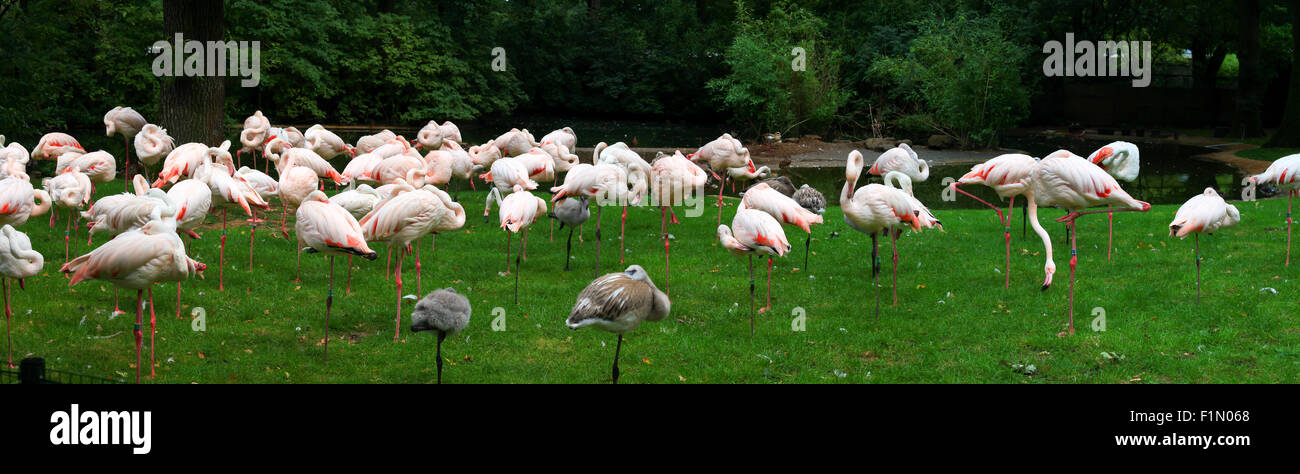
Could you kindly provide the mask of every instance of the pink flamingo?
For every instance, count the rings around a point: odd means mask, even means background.
[[[362,184],[354,189],[342,192],[330,197],[330,202],[343,208],[356,219],[360,219],[370,212],[378,202],[385,198],[377,190],[366,184]],[[348,255],[347,278],[345,292],[350,294],[350,277],[352,269],[352,256]]]
[[[1099,166],[1109,174],[1119,180],[1127,182],[1134,182],[1138,177],[1140,165],[1140,154],[1137,146],[1132,143],[1121,141],[1115,141],[1099,149],[1088,157],[1089,161]],[[1113,212],[1108,214],[1108,234],[1107,259],[1110,260],[1113,247]]]
[[[166,130],[154,124],[146,124],[142,130],[136,136],[134,142],[137,157],[144,166],[145,173],[147,178],[147,168],[157,163],[168,155],[176,146],[173,138],[167,134]],[[128,180],[131,178],[123,176]]]
[[[466,221],[464,208],[443,191],[432,186],[425,186],[413,191],[397,190],[393,196],[376,204],[373,210],[359,221],[366,241],[386,241],[400,250],[396,278],[396,325],[394,341],[399,340],[402,312],[401,275],[402,261],[409,246],[426,234],[460,229]],[[420,270],[417,262],[417,285]],[[418,258],[419,245],[415,249]]]
[[[488,173],[480,174],[480,179],[493,184],[499,195],[512,192],[516,186],[521,187],[526,190],[532,190],[538,188],[538,183],[530,178],[530,170],[524,161],[517,158],[509,157],[499,159],[493,162]],[[484,221],[488,223],[493,197],[489,195],[485,204]]]
[[[526,249],[527,233],[532,224],[541,216],[546,215],[547,211],[546,201],[525,190],[522,186],[516,185],[513,192],[502,200],[498,188],[493,188],[490,195],[498,201],[499,211],[500,227],[507,231],[506,254],[507,262],[506,273],[510,273],[509,266],[509,242],[511,233],[519,234],[522,229],[521,250],[515,260],[515,280],[514,301],[517,305],[518,279],[519,267],[521,259],[526,259]]]
[[[305,167],[293,166],[280,175],[279,186],[279,194],[282,210],[281,234],[286,240],[290,240],[286,229],[287,213],[290,208],[295,208],[303,202],[314,191],[318,190],[319,178],[315,172]],[[300,281],[300,260],[301,254],[299,250],[296,263],[295,283]],[[301,249],[301,244],[296,247]]]
[[[955,191],[970,197],[994,210],[1004,228],[1004,238],[1006,246],[1006,260],[1004,288],[1008,290],[1011,270],[1010,261],[1011,211],[1014,207],[1014,200],[1017,195],[1023,194],[1028,187],[1028,179],[1039,161],[1030,156],[1021,154],[1004,154],[977,165],[950,186]],[[983,184],[992,188],[999,197],[1010,198],[1007,214],[1003,214],[999,208],[961,189],[961,185],[973,183]]]
[[[30,217],[42,215],[50,211],[52,200],[48,192],[42,189],[35,189],[29,181],[27,174],[10,175],[0,181],[0,225],[7,225],[20,226],[27,222]]]
[[[183,241],[187,237],[193,239],[201,238],[194,230],[202,224],[213,205],[213,194],[211,189],[205,182],[195,179],[181,181],[171,187],[167,192],[167,196],[177,209],[176,214],[177,230]],[[177,281],[176,286],[176,318],[181,318],[181,282]]]
[[[1151,208],[1149,204],[1133,198],[1120,187],[1116,179],[1094,164],[1066,150],[1059,150],[1041,160],[1030,178],[1031,185],[1027,192],[1030,224],[1044,241],[1046,255],[1044,291],[1050,286],[1055,267],[1052,257],[1051,239],[1036,219],[1038,206],[1064,207],[1070,213],[1056,221],[1067,223],[1070,232],[1071,248],[1068,308],[1069,320],[1068,333],[1073,335],[1073,297],[1074,275],[1078,260],[1075,230],[1075,220],[1082,215],[1105,211],[1082,212],[1083,209],[1103,205],[1121,205],[1125,208],[1113,212],[1132,211],[1145,212]]]
[[[752,209],[738,209],[730,228],[725,225],[719,225],[717,229],[717,237],[724,248],[734,256],[749,256],[749,279],[751,318],[751,335],[754,335],[754,295],[753,254],[767,255],[770,259],[772,255],[783,256],[789,251],[790,245],[779,222],[767,213]]]
[[[622,210],[620,233],[620,264],[624,262],[625,250],[625,230],[628,204],[637,206],[648,191],[649,183],[652,173],[651,166],[636,152],[630,149],[623,141],[608,146],[602,141],[595,147],[593,159],[594,163],[615,165],[621,167],[627,177],[627,184],[629,188],[628,199],[621,200]]]
[[[664,244],[665,252],[665,292],[670,295],[669,266],[670,241],[667,229],[669,221],[667,214],[671,214],[671,223],[675,224],[679,223],[671,207],[686,205],[688,198],[698,192],[702,198],[704,187],[708,179],[706,172],[678,151],[671,155],[665,155],[659,158],[652,164],[651,193],[651,201],[661,208],[661,238]]]
[[[195,174],[195,179],[208,185],[213,198],[220,199],[223,203],[239,205],[248,217],[253,217],[251,207],[269,208],[269,206],[243,177],[239,175],[232,175],[233,170],[228,153],[220,157],[222,161],[205,163]],[[219,275],[219,291],[224,291],[224,250],[227,234],[227,209],[222,206],[222,232],[220,240]],[[250,239],[250,256],[252,252],[252,243]]]
[[[269,119],[259,110],[245,120],[239,139],[242,146],[236,153],[236,160],[237,164],[242,164],[242,153],[264,150],[264,146],[272,137],[270,133],[271,125]]]
[[[91,196],[91,181],[85,174],[81,173],[78,167],[74,166],[53,178],[48,178],[44,184],[55,206],[67,210],[68,217],[65,229],[65,263],[70,259],[69,252],[73,218],[75,213],[88,204]]]
[[[550,189],[553,194],[551,201],[552,205],[567,196],[586,196],[595,198],[597,207],[596,228],[596,275],[599,276],[601,231],[600,229],[603,206],[612,202],[625,202],[628,191],[626,174],[622,168],[616,165],[604,164],[591,165],[583,163],[575,166],[566,174],[563,184]]]
[[[324,128],[322,125],[316,124],[309,128],[305,135],[304,146],[316,153],[326,160],[332,159],[339,155],[346,154],[350,156],[355,152],[355,149],[342,140],[338,135]]]
[[[156,318],[153,313],[151,287],[154,283],[181,281],[203,271],[207,266],[188,257],[183,243],[177,234],[175,219],[161,218],[159,213],[155,212],[150,222],[136,231],[123,233],[87,254],[81,256],[62,266],[60,272],[72,274],[69,287],[89,279],[103,280],[123,289],[133,289],[137,291],[135,334],[135,343],[137,352],[136,383],[140,380],[142,332],[142,307],[143,293],[148,289],[151,302],[151,377],[155,375],[154,350],[153,338],[156,333]]]
[[[174,184],[183,177],[190,177],[194,171],[208,158],[211,147],[201,143],[187,143],[173,149],[165,158],[162,170],[158,174],[157,179],[153,181],[152,187],[159,188],[168,183]],[[228,140],[224,145],[229,146]]]
[[[1190,199],[1177,210],[1174,220],[1170,224],[1170,236],[1176,236],[1182,238],[1191,233],[1195,233],[1195,241],[1194,254],[1197,270],[1197,300],[1199,305],[1201,291],[1200,276],[1199,237],[1201,233],[1212,234],[1221,228],[1235,226],[1240,220],[1240,214],[1236,207],[1227,203],[1213,187],[1207,187],[1204,192]]]
[[[941,223],[933,217],[925,206],[901,189],[879,184],[869,184],[855,190],[856,184],[861,176],[864,165],[863,156],[859,153],[850,153],[846,167],[846,182],[839,197],[846,221],[852,229],[871,235],[872,241],[872,273],[876,290],[875,319],[879,318],[879,289],[878,276],[880,272],[880,263],[878,237],[880,233],[894,230],[905,226],[919,232],[923,228],[942,228]]]
[[[722,136],[706,144],[686,157],[697,163],[707,162],[714,177],[719,180],[718,208],[718,222],[721,226],[722,194],[725,188],[726,177],[718,174],[719,170],[725,171],[730,168],[746,168],[752,172],[757,170],[750,169],[753,165],[749,150],[742,145],[740,141],[728,134],[723,134]]]
[[[368,247],[358,221],[343,208],[330,202],[323,192],[318,190],[312,192],[299,206],[296,213],[295,233],[299,241],[308,246],[307,253],[323,253],[330,258],[330,274],[328,291],[326,300],[324,352],[324,364],[328,361],[329,319],[332,305],[334,257],[338,255],[357,255],[370,260],[377,259],[377,253]]]
[[[80,153],[85,153],[85,150],[76,139],[66,133],[54,132],[44,134],[36,146],[31,150],[31,158],[37,160],[57,160],[62,154],[73,151]]]
[[[106,130],[106,136],[110,137],[120,133],[124,139],[125,156],[124,161],[124,187],[130,178],[125,175],[129,174],[131,141],[146,126],[147,122],[143,116],[130,107],[117,106],[106,113],[103,119]]]
[[[783,223],[796,226],[811,235],[811,225],[823,223],[823,219],[821,215],[803,208],[791,198],[773,188],[768,183],[760,183],[749,188],[745,191],[740,203],[738,209],[752,209],[764,212]],[[766,298],[766,306],[758,311],[761,313],[771,309],[770,290],[773,259],[769,253],[768,258],[768,278]]]
[[[25,289],[24,279],[32,277],[39,273],[43,267],[44,259],[40,253],[32,249],[31,241],[27,235],[14,229],[11,225],[5,224],[0,230],[0,277],[3,281],[2,290],[3,294],[6,325],[8,354],[8,368],[15,368],[12,359],[12,345],[10,333],[10,320],[12,316],[9,287],[9,279],[16,279],[20,288]]]
[[[1288,200],[1288,208],[1286,220],[1287,228],[1287,237],[1285,266],[1289,266],[1289,261],[1291,242],[1292,212],[1292,203],[1294,196],[1300,192],[1300,180],[1297,179],[1300,174],[1300,154],[1286,156],[1275,161],[1263,173],[1247,178],[1243,185],[1250,183],[1255,185],[1272,184],[1278,188],[1287,192]]]

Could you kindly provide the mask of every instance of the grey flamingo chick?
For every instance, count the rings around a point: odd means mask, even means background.
[[[437,368],[437,383],[441,385],[441,376],[443,368],[443,360],[441,356],[441,344],[448,334],[454,334],[464,329],[469,323],[472,311],[468,298],[456,292],[453,288],[448,288],[434,291],[426,295],[416,304],[412,314],[412,324],[410,328],[411,332],[430,331],[436,331],[438,335],[437,342],[436,362]]]
[[[590,216],[589,198],[584,195],[576,197],[566,197],[555,204],[552,212],[548,213],[548,217],[560,221],[561,231],[565,225],[569,225],[570,231],[566,245],[565,271],[569,271],[572,240],[574,229],[588,221]]]

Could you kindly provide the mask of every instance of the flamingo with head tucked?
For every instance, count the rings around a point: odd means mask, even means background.
[[[642,198],[647,194],[652,173],[651,166],[636,152],[630,149],[626,143],[618,142],[613,145],[607,145],[602,141],[595,147],[593,159],[593,163],[615,165],[621,167],[627,177],[627,185],[629,186],[628,199],[621,201],[622,209],[620,232],[620,265],[624,260],[625,230],[628,205],[638,206]]]
[[[750,316],[751,336],[754,332],[754,295],[753,254],[783,256],[789,251],[790,245],[779,222],[769,214],[757,209],[738,209],[731,226],[719,225],[717,229],[717,236],[721,245],[731,254],[737,256],[747,256],[749,261]]]
[[[300,204],[296,213],[295,233],[299,241],[306,245],[307,253],[322,253],[330,258],[329,287],[326,299],[324,353],[323,362],[327,363],[329,335],[329,319],[332,306],[334,257],[338,255],[357,255],[370,260],[377,259],[377,253],[368,247],[358,221],[346,210],[330,201],[322,191],[315,190]]]
[[[175,147],[175,140],[167,134],[166,130],[154,124],[146,124],[143,128],[135,137],[134,143],[138,158],[145,167],[145,172],[147,180],[147,167],[157,163],[169,154]]]
[[[1285,266],[1289,266],[1289,260],[1291,244],[1292,210],[1292,202],[1295,195],[1300,194],[1300,153],[1280,158],[1273,162],[1263,173],[1246,178],[1242,185],[1253,185],[1272,184],[1281,190],[1286,191],[1288,199],[1288,210],[1286,215],[1287,233]]]
[[[745,191],[740,203],[738,209],[752,209],[764,212],[783,223],[796,226],[811,235],[811,225],[823,223],[823,219],[821,215],[806,209],[790,198],[765,183],[759,183]],[[766,306],[758,311],[761,313],[771,309],[770,289],[773,260],[772,256],[768,254],[768,276]]]
[[[524,232],[521,241],[521,249],[515,260],[515,282],[514,301],[517,305],[519,266],[522,259],[526,259],[526,251],[527,233],[532,224],[540,217],[546,215],[547,211],[546,201],[525,190],[522,186],[517,185],[512,193],[504,199],[500,199],[500,194],[497,188],[493,188],[492,192],[499,204],[499,211],[500,227],[506,231],[507,264],[506,273],[510,273],[509,264],[509,245],[510,235]]]
[[[26,167],[31,158],[27,149],[17,142],[8,143],[7,147],[4,143],[4,136],[0,135],[0,154],[0,179],[15,175],[27,176]]]
[[[27,222],[30,217],[42,215],[50,210],[52,199],[48,192],[42,189],[35,189],[30,182],[28,176],[24,174],[11,175],[0,180],[0,225],[20,226]]]
[[[623,335],[635,329],[644,321],[660,321],[667,317],[671,310],[671,302],[665,292],[659,291],[644,269],[638,265],[631,265],[625,271],[601,276],[593,281],[579,294],[570,315],[566,321],[566,326],[574,330],[588,326],[618,334],[618,339],[612,370],[612,383],[617,385],[620,374],[618,363]]]
[[[117,106],[106,113],[103,120],[106,128],[106,136],[112,137],[116,134],[121,134],[124,139],[125,154],[124,163],[124,170],[130,170],[130,156],[131,140],[146,126],[147,122],[143,116],[130,107]],[[126,175],[129,171],[124,176],[124,187],[129,179]]]
[[[1176,236],[1182,238],[1189,234],[1195,233],[1195,241],[1194,254],[1197,272],[1197,300],[1199,304],[1201,291],[1199,244],[1199,237],[1201,233],[1211,234],[1220,229],[1233,226],[1240,222],[1240,214],[1236,207],[1227,203],[1213,187],[1207,187],[1202,193],[1190,199],[1178,209],[1173,221],[1169,225],[1171,237]]]
[[[595,238],[596,236],[596,275],[599,275],[601,232],[601,217],[603,206],[612,203],[625,202],[628,193],[626,172],[619,166],[601,163],[593,166],[583,163],[573,167],[566,175],[562,185],[551,188],[552,195],[551,202],[555,203],[565,197],[582,196],[594,197],[597,208]]]
[[[88,204],[91,196],[91,181],[85,174],[81,173],[78,167],[74,166],[57,176],[45,180],[44,186],[51,197],[55,206],[67,210],[67,223],[65,227],[65,264],[68,260],[70,251],[69,245],[71,237],[73,217],[75,213]],[[50,222],[53,223],[53,216]]]
[[[1109,174],[1119,180],[1127,182],[1134,182],[1138,177],[1140,165],[1140,154],[1137,146],[1132,143],[1121,141],[1115,141],[1099,149],[1088,157],[1089,161],[1099,166]],[[1107,259],[1110,260],[1113,247],[1113,212],[1108,214],[1108,234]]]
[[[245,120],[239,139],[242,146],[236,153],[236,162],[242,165],[242,153],[264,150],[263,146],[272,138],[270,132],[271,128],[271,124],[268,118],[259,110]]]
[[[1150,209],[1150,204],[1134,199],[1120,187],[1115,178],[1087,160],[1065,150],[1060,150],[1041,159],[1030,178],[1030,186],[1027,191],[1030,223],[1044,242],[1046,257],[1044,291],[1050,286],[1055,268],[1052,258],[1051,239],[1037,220],[1037,207],[1042,206],[1052,206],[1066,208],[1070,213],[1056,220],[1067,223],[1070,232],[1071,248],[1068,308],[1069,320],[1068,333],[1073,335],[1073,291],[1074,275],[1078,260],[1075,232],[1075,220],[1082,215],[1105,211],[1082,211],[1087,208],[1103,205],[1115,205],[1125,207],[1113,212],[1132,211],[1145,212]]]
[[[44,261],[43,256],[32,248],[31,242],[28,236],[5,223],[0,230],[0,278],[3,282],[2,288],[6,326],[8,357],[8,368],[15,368],[12,359],[12,343],[10,333],[10,320],[12,316],[12,311],[10,299],[9,280],[14,279],[18,281],[18,285],[21,289],[25,289],[24,279],[37,275],[43,267]]]
[[[44,134],[37,145],[31,151],[31,158],[37,160],[57,160],[62,154],[73,151],[80,153],[85,153],[85,150],[76,139],[66,133],[54,132]]]
[[[668,223],[679,224],[678,220],[671,208],[675,206],[685,206],[697,194],[696,199],[702,199],[708,178],[705,171],[687,158],[678,151],[671,155],[664,155],[656,159],[651,167],[651,183],[650,190],[652,203],[657,204],[661,210],[661,238],[664,242],[665,254],[665,291],[670,294],[669,273],[669,263],[670,241],[668,230]],[[671,213],[671,222],[667,219]]]
[[[748,149],[742,145],[740,141],[729,134],[725,134],[701,147],[695,152],[686,156],[696,163],[707,162],[714,177],[719,180],[718,208],[718,222],[721,226],[722,194],[725,188],[726,180],[725,175],[719,175],[718,170],[724,171],[731,168],[745,168],[751,172],[756,172],[756,169],[752,169],[753,163]]]

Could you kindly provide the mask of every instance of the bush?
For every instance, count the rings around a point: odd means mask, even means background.
[[[720,102],[756,135],[767,132],[822,131],[829,126],[836,113],[849,99],[849,93],[840,86],[840,66],[843,54],[822,35],[827,24],[809,11],[787,2],[775,3],[765,18],[756,20],[743,2],[737,2],[736,34],[724,57],[729,70],[725,76],[711,80],[708,85]],[[807,69],[798,72],[793,65],[795,47],[804,48]]]
[[[869,77],[892,84],[892,99],[908,108],[897,124],[906,129],[926,129],[956,138],[963,148],[996,145],[999,131],[1013,126],[1028,114],[1030,85],[1022,73],[1030,52],[1037,50],[1011,41],[1009,29],[994,18],[960,13],[950,18],[930,16],[914,23],[917,33],[906,54],[881,59],[872,65]]]

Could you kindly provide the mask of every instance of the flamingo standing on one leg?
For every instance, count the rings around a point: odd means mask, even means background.
[[[555,203],[567,196],[576,196],[583,195],[595,198],[597,209],[595,237],[596,237],[596,275],[599,275],[601,232],[600,228],[603,206],[613,203],[624,202],[628,191],[626,174],[620,166],[606,164],[588,165],[584,163],[574,166],[566,175],[563,185],[551,188],[552,195],[551,202]]]
[[[330,197],[330,202],[341,206],[356,219],[360,219],[370,212],[383,198],[375,189],[365,183],[353,189],[336,194]],[[351,254],[348,258],[347,279],[344,291],[350,295],[350,277],[352,269],[351,260]]]
[[[695,152],[686,157],[691,160],[698,163],[702,161],[708,163],[714,177],[719,180],[718,211],[718,224],[721,225],[722,194],[725,188],[726,176],[717,174],[719,170],[725,171],[730,168],[752,168],[753,162],[750,158],[750,151],[742,145],[740,141],[728,134],[723,135],[701,147]],[[756,169],[748,169],[753,173]]]
[[[199,235],[194,230],[202,224],[213,205],[212,192],[210,187],[204,182],[197,180],[183,180],[172,186],[167,192],[167,196],[176,207],[177,230],[183,241],[187,237],[193,239],[200,239]],[[181,318],[181,282],[177,281],[176,286],[177,299],[176,304],[176,317]]]
[[[560,221],[561,231],[566,224],[570,229],[566,245],[566,254],[564,271],[569,271],[569,262],[571,258],[571,249],[574,230],[590,219],[590,213],[589,198],[584,195],[565,198],[554,204],[554,210],[547,216]]]
[[[1200,302],[1201,290],[1199,242],[1200,233],[1212,234],[1221,228],[1235,226],[1240,220],[1240,214],[1236,207],[1227,203],[1213,187],[1207,187],[1203,193],[1193,197],[1180,207],[1170,225],[1170,236],[1176,236],[1182,238],[1191,233],[1195,233],[1195,241],[1194,254],[1197,272],[1197,302]]]
[[[919,183],[927,180],[929,176],[928,162],[919,158],[918,154],[906,143],[900,143],[897,147],[884,152],[875,160],[868,170],[869,174],[883,177],[891,172],[898,172],[906,176],[910,181]]]
[[[1050,286],[1055,267],[1052,257],[1050,237],[1037,221],[1037,207],[1042,206],[1053,206],[1066,208],[1070,213],[1056,220],[1067,223],[1071,239],[1070,282],[1068,302],[1068,333],[1073,335],[1073,297],[1074,275],[1078,260],[1075,221],[1079,216],[1103,211],[1081,212],[1087,208],[1102,205],[1121,205],[1126,208],[1112,212],[1134,211],[1145,212],[1150,209],[1150,204],[1134,199],[1120,187],[1116,179],[1094,164],[1065,150],[1060,150],[1042,159],[1029,180],[1031,184],[1027,192],[1030,224],[1044,241],[1046,255],[1044,291]]]
[[[1088,157],[1089,161],[1099,166],[1109,174],[1119,180],[1127,182],[1132,182],[1136,180],[1139,174],[1140,160],[1138,147],[1132,143],[1121,141],[1115,141],[1099,149]],[[1107,259],[1110,260],[1113,248],[1113,211],[1108,216],[1108,234]]]
[[[132,108],[117,106],[105,114],[103,121],[106,128],[106,136],[112,137],[116,134],[121,134],[124,139],[125,155],[123,168],[124,172],[124,187],[129,180],[130,160],[131,141],[146,126],[147,122],[144,117]]]
[[[160,213],[155,212],[151,221],[137,231],[123,233],[87,254],[81,256],[62,266],[60,272],[73,274],[68,286],[90,279],[106,281],[120,288],[137,290],[135,340],[137,352],[136,381],[140,379],[142,332],[142,307],[143,293],[155,283],[180,281],[203,271],[207,266],[188,257],[183,243],[176,233],[175,219],[160,217]],[[152,339],[156,329],[156,319],[151,318],[151,376],[154,376],[153,348]]]
[[[412,323],[410,328],[411,332],[434,331],[438,332],[436,353],[437,383],[441,385],[441,376],[443,365],[443,360],[441,356],[441,344],[447,335],[458,333],[466,327],[470,320],[472,309],[467,297],[457,293],[453,288],[449,287],[429,293],[417,302],[411,316]]]
[[[950,186],[954,190],[971,198],[993,209],[997,214],[999,222],[1004,228],[1004,238],[1006,246],[1006,263],[1004,279],[1004,288],[1009,289],[1010,271],[1010,258],[1011,211],[1014,207],[1015,196],[1023,194],[1029,184],[1028,180],[1039,161],[1030,156],[1021,154],[1004,154],[977,165]],[[960,186],[973,183],[983,184],[990,187],[1001,197],[1010,199],[1007,214],[1003,214],[1001,209],[961,189]]]
[[[707,173],[701,168],[683,155],[678,150],[672,155],[665,155],[657,159],[652,165],[651,190],[651,202],[661,208],[661,238],[664,244],[665,254],[665,292],[670,295],[669,273],[669,264],[670,242],[668,230],[668,215],[671,214],[671,223],[675,224],[679,223],[675,215],[672,211],[672,207],[686,205],[690,197],[697,194],[703,199],[705,185],[708,179]]]
[[[811,225],[823,223],[823,219],[821,215],[806,209],[790,198],[765,183],[760,183],[745,190],[738,209],[752,209],[764,212],[781,222],[799,227],[811,236]],[[766,301],[765,307],[759,310],[760,313],[771,309],[771,271],[773,263],[772,255],[768,254],[768,279]]]
[[[460,229],[465,223],[465,212],[463,206],[451,200],[451,196],[431,185],[411,191],[399,187],[393,196],[376,204],[372,210],[359,221],[366,241],[388,241],[400,251],[396,277],[396,325],[394,341],[399,340],[402,311],[401,276],[402,261],[409,246],[426,234]]]
[[[637,328],[642,321],[659,321],[667,317],[671,310],[671,302],[666,294],[658,289],[643,268],[638,265],[631,265],[623,272],[607,274],[596,279],[579,294],[570,315],[566,321],[566,326],[573,330],[590,326],[619,335],[612,370],[612,383],[617,385],[619,377],[618,359],[624,334]]]
[[[1285,221],[1287,225],[1286,256],[1284,265],[1289,267],[1289,261],[1291,242],[1292,210],[1292,203],[1294,196],[1300,192],[1300,154],[1294,154],[1278,159],[1269,166],[1264,173],[1246,178],[1242,185],[1250,183],[1257,185],[1267,184],[1271,183],[1279,189],[1287,192],[1288,200],[1288,209]]]
[[[75,213],[88,204],[91,196],[91,183],[89,177],[82,173],[78,167],[74,166],[68,170],[52,178],[45,180],[45,187],[55,206],[67,210],[68,217],[65,229],[65,263],[70,259],[69,252],[73,218]]]
[[[853,229],[872,236],[872,273],[876,290],[875,318],[879,318],[879,289],[878,278],[880,266],[878,237],[881,232],[889,231],[904,225],[910,226],[914,231],[919,231],[923,228],[942,228],[940,223],[916,200],[900,189],[880,184],[870,184],[854,190],[864,166],[862,155],[850,153],[846,164],[846,182],[841,192],[840,199],[845,221]]]
[[[499,211],[500,227],[510,233],[517,234],[523,232],[521,240],[521,252],[516,256],[515,265],[515,282],[514,301],[517,305],[518,282],[520,261],[526,258],[526,251],[527,231],[536,220],[547,213],[547,206],[546,201],[525,190],[522,186],[517,185],[512,193],[504,199],[500,199],[499,192],[495,186],[491,192],[499,199]],[[507,242],[507,273],[509,272],[508,251],[508,239]]]
[[[176,146],[173,138],[167,134],[166,130],[154,124],[146,124],[142,130],[136,136],[134,142],[136,156],[140,161],[144,169],[147,180],[148,167],[154,165],[167,156]]]
[[[251,207],[269,208],[269,206],[242,176],[234,174],[234,165],[231,161],[228,153],[218,154],[217,162],[204,163],[195,174],[195,179],[207,184],[211,190],[212,196],[228,204],[235,204],[242,208],[247,216],[253,217]],[[227,230],[226,225],[227,221],[226,208],[222,207],[222,232],[220,240],[219,279],[219,290],[224,292],[224,250]],[[224,148],[214,149],[213,153],[224,153]],[[250,255],[252,250],[252,245],[250,240]]]
[[[620,264],[624,262],[625,250],[625,231],[628,205],[637,206],[649,190],[649,185],[652,175],[652,167],[636,152],[630,149],[626,143],[620,142],[608,146],[603,141],[596,146],[593,157],[594,163],[615,165],[622,168],[627,178],[627,185],[629,189],[628,198],[620,202],[623,208],[621,217],[620,236]]]
[[[323,192],[318,190],[312,192],[299,206],[296,213],[295,233],[299,241],[308,246],[307,253],[323,253],[330,258],[330,267],[329,287],[326,299],[324,353],[323,361],[327,364],[329,335],[329,320],[333,297],[333,279],[334,257],[338,255],[357,255],[370,260],[377,259],[377,253],[368,247],[358,221],[342,207],[330,202]]]
[[[792,198],[802,207],[819,215],[824,215],[827,204],[826,198],[821,192],[816,189],[804,184],[792,194]],[[809,232],[806,238],[805,245],[805,252],[804,271],[808,271],[808,260],[810,252],[811,232]]]
[[[269,119],[259,110],[252,115],[246,118],[240,134],[241,149],[236,152],[236,163],[242,165],[242,153],[264,150],[264,146],[272,137],[270,133],[271,125]]]
[[[279,185],[279,194],[282,210],[281,234],[288,241],[289,237],[286,229],[287,213],[290,208],[296,208],[312,191],[316,191],[320,182],[315,172],[308,168],[293,166],[280,176]],[[295,282],[300,281],[300,276],[296,271]],[[297,267],[300,272],[300,251],[299,253]],[[301,249],[301,245],[296,245],[296,248]]]
[[[27,235],[14,229],[11,225],[5,224],[0,230],[0,278],[4,281],[1,289],[3,293],[8,353],[8,368],[15,368],[12,359],[12,345],[10,333],[10,320],[12,316],[9,287],[9,279],[16,279],[20,288],[25,288],[24,279],[34,276],[43,268],[44,258],[40,253],[32,249],[31,242]]]
[[[717,229],[717,237],[724,248],[734,256],[749,256],[749,266],[750,316],[751,335],[754,335],[754,294],[755,286],[753,274],[753,254],[782,256],[789,250],[790,245],[779,222],[770,215],[762,211],[742,208],[738,209],[731,226],[719,225]]]

